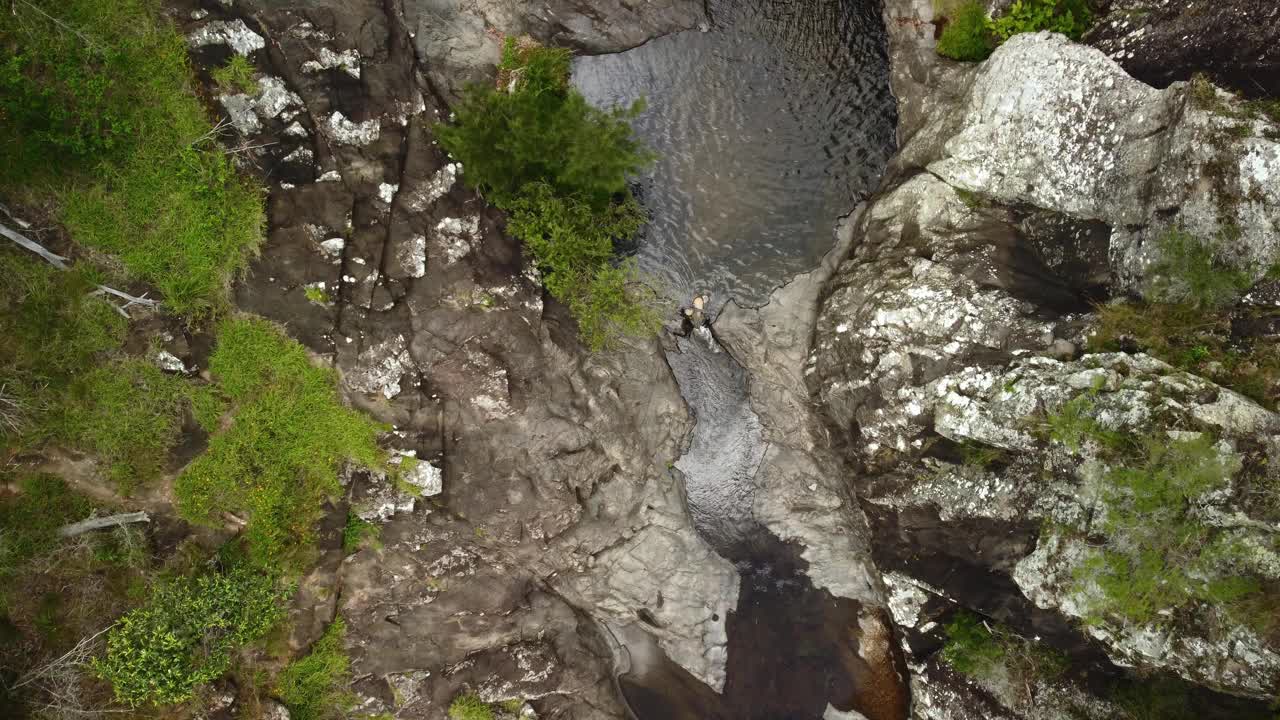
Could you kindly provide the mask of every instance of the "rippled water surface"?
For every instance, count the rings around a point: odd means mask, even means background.
[[[641,267],[667,280],[676,299],[685,300],[697,290],[711,290],[717,307],[730,293],[744,304],[759,305],[791,275],[812,268],[832,244],[832,223],[872,190],[893,148],[894,104],[889,91],[879,3],[822,0],[729,2],[711,2],[713,22],[707,32],[692,31],[661,37],[626,53],[577,58],[572,81],[595,105],[608,106],[646,99],[648,109],[634,122],[639,134],[660,156],[637,190],[652,219],[640,248]]]

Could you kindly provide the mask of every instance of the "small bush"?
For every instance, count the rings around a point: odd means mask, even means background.
[[[943,658],[959,672],[977,677],[987,676],[1005,659],[1005,650],[994,634],[988,629],[977,615],[961,610],[945,628],[948,640],[943,649]]]
[[[942,56],[961,61],[979,62],[990,56],[995,46],[991,39],[988,26],[989,21],[983,4],[977,0],[972,0],[962,5],[947,18],[947,23],[937,43],[937,52]]]
[[[457,697],[451,702],[448,712],[449,720],[493,720],[494,714],[490,706],[482,701],[476,694],[464,694]]]
[[[642,227],[644,216],[628,189],[627,178],[642,168],[652,157],[635,139],[627,121],[642,109],[638,103],[629,109],[604,111],[591,107],[582,95],[568,85],[569,53],[508,38],[499,70],[498,88],[472,88],[456,111],[456,124],[436,128],[441,144],[465,166],[468,183],[484,192],[495,205],[511,212],[509,231],[523,242],[544,276],[548,292],[568,305],[578,323],[584,342],[594,350],[612,346],[621,335],[652,333],[659,325],[652,291],[640,282],[633,264],[615,262],[614,243],[631,237]]]
[[[234,318],[219,324],[218,343],[209,363],[222,403],[233,412],[233,423],[213,434],[207,451],[190,464],[174,484],[180,513],[193,522],[219,526],[225,511],[248,517],[244,534],[253,559],[270,567],[283,563],[296,567],[313,543],[315,526],[326,502],[342,493],[336,473],[347,460],[375,468],[384,462],[376,440],[381,426],[339,402],[334,371],[313,366],[304,348],[262,319]]]
[[[258,88],[253,64],[244,56],[234,53],[227,64],[219,68],[214,69],[211,73],[213,79],[224,91],[233,91],[248,94],[254,94]]]
[[[613,346],[621,336],[651,334],[662,324],[655,308],[656,295],[641,278],[632,261],[613,263],[613,241],[628,238],[640,229],[644,215],[632,197],[611,205],[603,211],[594,211],[584,203],[555,195],[551,187],[544,183],[535,183],[526,187],[513,206],[509,230],[524,242],[544,274],[544,284],[552,295],[568,305],[578,324],[584,343],[594,351]]]
[[[985,60],[995,48],[1017,34],[1047,30],[1063,34],[1078,41],[1093,23],[1093,15],[1086,0],[1015,0],[1006,13],[993,21],[987,17],[983,3],[973,0],[960,6],[950,16],[937,45],[937,52],[943,56],[958,60],[975,62]]]
[[[264,635],[283,615],[284,596],[274,579],[241,566],[224,573],[215,573],[193,578],[184,577],[160,582],[154,587],[147,604],[124,615],[108,634],[106,654],[94,661],[94,671],[113,686],[116,699],[132,707],[146,704],[165,705],[189,699],[197,687],[218,678],[229,668],[233,650]]]
[[[437,126],[435,135],[448,152],[464,164],[468,183],[480,189],[497,207],[508,208],[528,183],[545,182],[560,196],[572,197],[598,211],[608,206],[615,196],[626,193],[628,176],[640,170],[652,158],[635,139],[627,121],[643,108],[638,104],[628,109],[600,110],[589,105],[581,94],[568,86],[568,53],[562,50],[520,44],[510,37],[505,44],[502,72],[511,79],[505,88],[471,87],[455,110],[455,124]]]
[[[289,664],[277,679],[276,692],[289,710],[292,720],[328,720],[345,716],[345,712],[354,706],[355,698],[347,688],[350,681],[350,662],[344,647],[346,628],[342,617],[336,617],[306,656]]]
[[[76,381],[66,399],[64,413],[59,430],[63,440],[73,446],[95,454],[106,463],[109,477],[126,493],[160,476],[180,432],[182,410],[188,395],[186,384],[182,379],[166,374],[145,360],[132,359],[119,361],[91,370]]]
[[[1185,232],[1174,227],[1156,241],[1160,259],[1150,268],[1154,277],[1147,290],[1147,295],[1155,301],[1171,304],[1183,304],[1206,310],[1217,310],[1232,304],[1252,283],[1248,274],[1228,267],[1218,261],[1209,245]]]
[[[1007,12],[1001,17],[991,22],[990,29],[999,42],[1003,43],[1016,34],[1046,30],[1062,34],[1074,40],[1079,40],[1092,24],[1093,17],[1086,0],[1015,0]]]

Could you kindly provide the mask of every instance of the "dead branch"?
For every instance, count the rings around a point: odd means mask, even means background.
[[[98,285],[97,288],[91,295],[100,295],[109,294],[126,300],[126,303],[122,306],[113,305],[117,312],[126,318],[130,318],[127,309],[135,305],[140,305],[151,308],[157,307],[159,302],[145,297],[145,293],[140,297],[133,296],[105,285]]]
[[[150,517],[146,512],[140,511],[139,512],[123,513],[105,517],[91,518],[62,526],[58,530],[58,536],[63,537],[71,537],[96,530],[120,526],[132,523],[143,522],[150,522]]]
[[[57,268],[64,270],[69,269],[66,263],[67,259],[48,250],[41,245],[18,232],[0,223],[0,234],[8,238],[18,245],[38,255]]]

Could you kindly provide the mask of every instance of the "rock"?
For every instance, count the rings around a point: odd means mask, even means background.
[[[612,675],[621,650],[607,627],[641,634],[704,683],[724,683],[725,621],[737,602],[737,572],[694,534],[677,480],[668,469],[690,424],[685,408],[656,344],[644,343],[617,355],[591,355],[581,348],[566,309],[544,301],[541,284],[494,212],[460,182],[464,169],[443,154],[429,134],[450,89],[492,72],[498,41],[485,27],[614,50],[702,18],[701,3],[671,2],[639,6],[484,2],[479,9],[437,2],[384,3],[379,0],[324,0],[299,6],[243,0],[187,23],[197,65],[221,65],[226,56],[202,40],[248,19],[272,51],[255,55],[262,77],[278,79],[282,106],[264,91],[230,103],[256,122],[237,126],[248,156],[277,184],[269,195],[267,242],[248,277],[234,288],[237,306],[288,324],[289,332],[337,370],[346,399],[391,427],[384,444],[412,450],[419,463],[400,480],[354,471],[346,479],[352,511],[381,523],[380,544],[345,556],[339,531],[298,595],[295,646],[305,646],[337,611],[344,617],[361,712],[393,711],[400,719],[440,717],[456,693],[474,690],[491,701],[523,697],[539,715],[585,720],[624,718]],[[349,509],[341,503],[327,519],[340,531]],[[329,299],[321,305],[305,297],[306,287],[322,287]]]
[[[703,3],[692,0],[656,0],[639,5],[613,0],[586,3],[581,0],[553,0],[535,7],[516,0],[484,0],[478,3],[465,3],[460,0],[413,0],[405,4],[405,18],[415,46],[424,59],[429,77],[445,94],[454,95],[470,82],[491,80],[491,68],[499,62],[502,36],[529,35],[541,42],[591,53],[617,52],[629,49],[657,36],[697,27],[705,16]]]
[[[1083,394],[1093,393],[1098,420],[1132,434],[1183,428],[1210,430],[1238,448],[1273,443],[1277,417],[1245,398],[1142,355],[1083,355],[1091,305],[1114,293],[1143,291],[1158,253],[1155,239],[1177,223],[1212,244],[1223,259],[1257,277],[1280,256],[1275,243],[1280,197],[1261,185],[1280,161],[1275,128],[1225,94],[1177,83],[1161,91],[1141,84],[1097,51],[1045,33],[1016,36],[981,65],[951,63],[934,53],[934,6],[914,0],[890,0],[885,7],[901,147],[878,194],[850,219],[851,247],[825,288],[803,377],[819,405],[869,521],[875,563],[890,574],[888,598],[910,669],[915,716],[925,718],[1114,717],[1117,711],[1077,681],[1034,687],[1032,705],[1000,684],[960,676],[939,659],[940,625],[956,606],[967,607],[1066,653],[1089,678],[1113,677],[1127,667],[1174,674],[1203,687],[1261,699],[1275,695],[1274,646],[1239,625],[1213,636],[1200,609],[1159,628],[1128,628],[1113,619],[1085,630],[1072,576],[1076,561],[1044,523],[1069,526],[1093,515],[1089,491],[1103,471],[1099,458],[1064,454],[1033,420]],[[1225,496],[1204,505],[1207,520],[1245,536],[1262,530]],[[1206,689],[1193,703],[1198,708],[1236,707]],[[1256,551],[1251,562],[1271,573],[1270,554]],[[994,452],[996,460],[965,460],[975,448]]]
[[[1280,217],[1280,185],[1270,181],[1280,173],[1280,143],[1265,131],[1276,127],[1263,119],[1235,119],[1225,95],[1206,101],[1181,84],[1159,91],[1132,78],[1101,52],[1048,33],[1015,35],[977,69],[970,91],[959,109],[960,129],[946,141],[941,156],[928,164],[929,172],[950,185],[1009,205],[1025,203],[1080,219],[1101,221],[1112,227],[1111,260],[1122,289],[1139,290],[1154,255],[1154,240],[1175,225],[1215,246],[1222,258],[1259,279],[1280,252],[1276,223]]]
[[[290,720],[291,715],[288,709],[281,703],[275,700],[269,699],[263,703],[262,716],[265,720]]]
[[[1116,0],[1087,35],[1084,41],[1105,52],[1134,77],[1153,86],[1163,88],[1176,81],[1186,81],[1196,72],[1208,72],[1215,82],[1234,88],[1252,97],[1280,95],[1280,11],[1280,7],[1267,0],[1185,0],[1176,4],[1160,0]]]

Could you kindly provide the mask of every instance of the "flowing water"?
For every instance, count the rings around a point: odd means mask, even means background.
[[[658,155],[652,169],[637,182],[636,193],[652,218],[636,249],[642,270],[664,281],[673,297],[685,302],[697,293],[710,292],[709,318],[731,297],[742,305],[760,305],[791,276],[814,268],[833,243],[833,223],[873,190],[894,148],[895,103],[889,91],[884,29],[877,0],[710,0],[710,27],[659,38],[625,53],[580,58],[574,61],[573,82],[595,105],[606,107],[645,99],[647,107],[634,123],[638,134]],[[755,476],[766,450],[760,422],[752,408],[744,370],[700,327],[667,356],[696,422],[687,452],[679,460],[693,525],[715,550],[739,568],[742,582],[738,608],[726,621],[730,646],[725,689],[717,695],[672,663],[650,665],[648,674],[619,677],[620,685],[640,720],[731,717],[770,720],[822,718],[828,705],[845,710],[856,705],[857,678],[850,671],[850,628],[856,628],[857,604],[814,589],[796,549],[771,536],[751,515]]]

